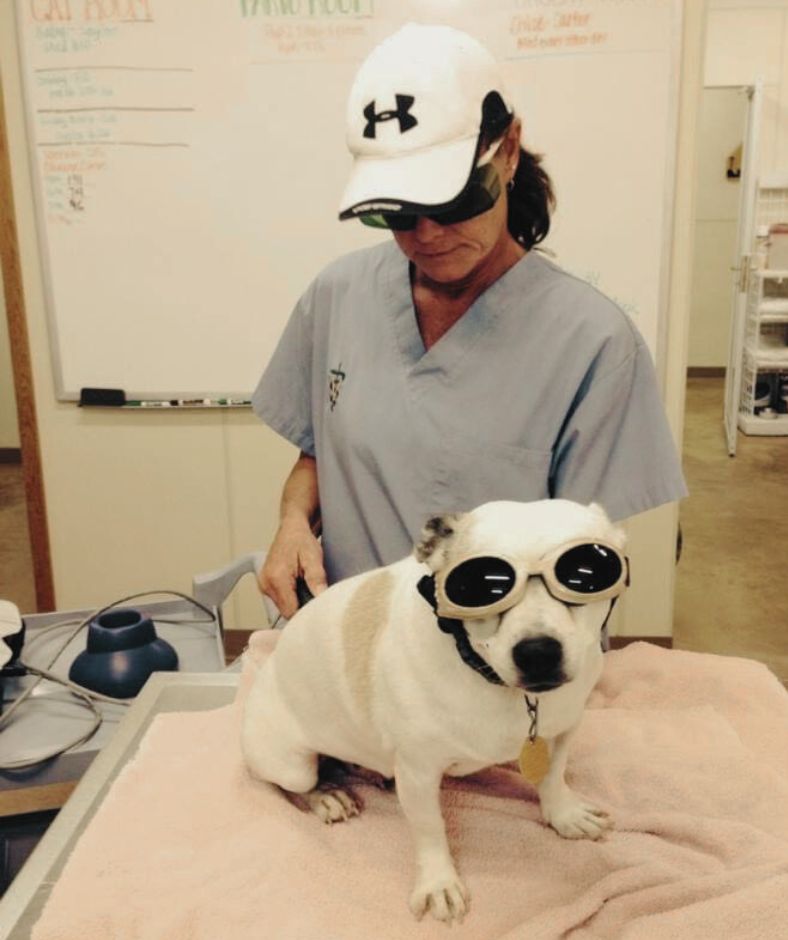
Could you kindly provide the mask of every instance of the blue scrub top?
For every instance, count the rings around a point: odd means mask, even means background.
[[[263,421],[317,461],[326,570],[331,582],[407,556],[427,518],[439,512],[468,510],[497,498],[527,501],[550,497],[600,502],[615,521],[687,495],[647,347],[633,323],[615,304],[590,285],[564,271],[536,251],[529,252],[490,287],[427,352],[419,333],[411,292],[408,261],[393,241],[340,258],[325,269],[300,299],[253,396],[253,407]]]

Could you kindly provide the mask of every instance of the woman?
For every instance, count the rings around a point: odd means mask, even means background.
[[[538,159],[520,146],[521,123],[511,109],[495,61],[474,39],[449,27],[408,25],[375,48],[358,72],[348,103],[348,141],[355,162],[339,216],[391,229],[394,240],[338,259],[320,274],[299,301],[252,400],[257,414],[302,451],[283,489],[280,526],[261,575],[261,586],[287,618],[296,610],[295,582],[301,574],[313,594],[332,581],[399,559],[410,551],[425,520],[436,512],[466,510],[492,499],[530,500],[551,497],[600,502],[616,520],[686,495],[647,348],[635,327],[615,305],[589,285],[559,269],[533,248],[546,237],[554,194]]]

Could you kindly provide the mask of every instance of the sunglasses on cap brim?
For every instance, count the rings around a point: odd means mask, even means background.
[[[522,599],[530,577],[539,576],[552,597],[567,604],[582,605],[613,598],[621,594],[629,583],[628,559],[612,545],[599,541],[577,540],[564,545],[540,559],[535,568],[527,569],[515,560],[501,555],[472,555],[459,559],[450,568],[435,575],[435,593],[438,613],[441,617],[465,619],[482,618],[496,614],[512,607]]]
[[[395,212],[365,213],[359,216],[362,223],[370,227],[390,229],[396,231],[409,231],[415,228],[420,218],[425,217],[440,225],[452,225],[470,220],[490,210],[496,203],[501,193],[501,184],[499,174],[491,162],[504,142],[502,137],[492,143],[477,161],[464,188],[456,198],[443,206],[425,207],[423,211],[407,209]]]
[[[500,178],[494,166],[487,165],[473,170],[466,186],[458,198],[444,209],[433,209],[423,212],[388,212],[364,214],[359,217],[363,224],[375,228],[383,228],[395,231],[409,231],[415,229],[419,219],[425,217],[442,226],[457,224],[470,220],[490,210],[496,204],[501,192]]]

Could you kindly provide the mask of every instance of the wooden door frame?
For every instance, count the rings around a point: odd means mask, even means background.
[[[3,279],[21,449],[23,474],[32,557],[37,611],[56,610],[41,456],[40,451],[30,350],[11,174],[9,146],[2,83],[0,78],[0,262]]]

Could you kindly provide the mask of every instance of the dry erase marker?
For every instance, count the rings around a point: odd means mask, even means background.
[[[180,407],[199,406],[210,406],[212,403],[210,399],[204,399],[192,399],[170,400],[170,405]]]
[[[169,401],[147,400],[143,400],[141,401],[135,401],[127,402],[127,404],[135,407],[148,408],[167,408],[171,407],[171,403]]]

